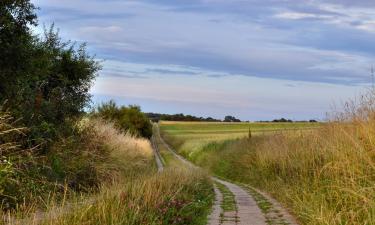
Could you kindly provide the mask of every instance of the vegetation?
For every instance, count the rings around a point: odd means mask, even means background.
[[[0,19],[1,23],[0,32],[0,103],[6,102],[4,106],[9,110],[14,117],[19,118],[19,124],[29,128],[28,138],[20,140],[22,145],[28,148],[40,145],[37,150],[44,154],[48,151],[50,144],[63,135],[69,136],[72,132],[72,127],[76,118],[82,115],[84,107],[88,106],[90,98],[89,89],[100,67],[98,63],[86,53],[85,45],[77,46],[70,42],[63,42],[59,37],[53,26],[42,35],[38,36],[32,35],[30,28],[37,24],[34,5],[28,0],[8,0],[0,2]]]
[[[161,128],[164,136],[168,142],[178,149],[181,154],[190,159],[197,157],[201,154],[204,146],[209,145],[213,142],[221,142],[227,140],[233,140],[239,138],[249,137],[249,130],[252,136],[258,136],[264,134],[270,135],[285,130],[289,131],[300,130],[307,130],[316,128],[320,126],[320,123],[244,123],[246,122],[238,123],[228,123],[218,122],[214,123],[202,122],[175,122],[163,121],[161,124]]]
[[[218,189],[219,189],[223,196],[223,200],[221,204],[222,209],[224,213],[227,212],[231,212],[239,210],[235,207],[237,207],[234,194],[224,185],[218,182],[216,182],[216,185]]]
[[[207,118],[191,116],[192,115],[177,114],[171,115],[167,114],[151,113],[146,113],[147,117],[154,122],[157,122],[161,120],[166,121],[196,121],[215,122],[219,122],[220,120],[212,118],[213,117],[207,117]]]
[[[225,122],[240,122],[242,121],[238,119],[233,116],[225,116],[224,121]]]
[[[114,122],[117,128],[125,132],[129,132],[133,135],[147,138],[151,138],[152,134],[152,125],[150,121],[145,114],[141,111],[140,107],[131,105],[127,107],[122,105],[121,107],[117,106],[115,102],[111,100],[107,103],[103,103],[96,108],[93,113],[93,117],[100,117],[107,120]]]
[[[31,216],[28,223],[55,224],[204,224],[206,213],[203,209],[207,208],[207,198],[211,196],[212,186],[204,173],[179,169],[167,169],[162,173],[156,173],[151,146],[148,140],[135,138],[130,135],[119,132],[112,124],[99,120],[84,121],[84,126],[92,126],[98,133],[97,139],[106,144],[109,155],[103,164],[94,163],[96,170],[102,171],[106,178],[102,178],[99,192],[86,196],[71,197],[68,204],[63,200],[60,205],[53,199],[48,199],[47,211],[42,217],[37,214]],[[22,224],[23,220],[15,220],[14,224]]]
[[[243,138],[235,140],[214,141],[201,145],[195,154],[186,154],[190,159],[219,176],[235,181],[245,183],[267,191],[283,203],[288,206],[303,224],[374,224],[375,195],[374,161],[373,148],[375,116],[374,95],[363,96],[358,104],[350,103],[344,113],[338,115],[330,122],[323,125],[319,129],[290,132],[280,132],[270,135],[258,135],[251,138]],[[166,124],[164,130],[166,138],[180,150],[191,140],[175,132]],[[175,124],[175,130],[182,129],[179,124]]]
[[[183,225],[188,224],[201,225],[205,224],[202,215],[202,207],[205,200],[211,191],[211,186],[206,179],[198,174],[193,174],[185,170],[167,170],[164,172],[153,176],[138,178],[131,182],[121,183],[108,189],[104,188],[98,197],[96,204],[83,207],[82,206],[67,215],[46,221],[45,224],[67,224],[127,224],[131,225],[144,224],[163,224],[167,225],[172,224],[179,224]]]
[[[24,207],[32,205],[35,201],[44,202],[49,193],[53,192],[58,195],[64,195],[64,185],[70,190],[87,191],[98,188],[102,174],[92,164],[102,165],[103,160],[108,157],[108,152],[104,145],[96,140],[96,132],[90,127],[78,127],[84,108],[89,105],[90,98],[89,89],[100,67],[98,63],[90,56],[86,52],[84,45],[78,46],[69,42],[63,42],[59,37],[53,26],[41,36],[32,35],[31,28],[37,24],[35,11],[36,7],[28,0],[7,0],[0,3],[0,101],[2,105],[0,109],[0,136],[1,156],[0,199],[3,209],[16,209],[21,203]]]
[[[2,223],[15,224],[204,224],[212,198],[212,185],[205,173],[180,169],[165,169],[163,173],[157,173],[150,142],[142,137],[150,138],[152,134],[152,127],[148,118],[143,114],[138,106],[119,107],[113,102],[101,104],[91,115],[85,115],[84,110],[90,103],[89,89],[100,67],[96,60],[86,53],[85,45],[77,46],[71,42],[63,42],[53,26],[40,36],[32,35],[31,28],[37,24],[36,7],[28,0],[5,0],[0,3],[0,112],[0,202]]]

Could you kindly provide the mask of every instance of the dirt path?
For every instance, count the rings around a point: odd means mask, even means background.
[[[164,163],[159,151],[158,146],[155,139],[155,135],[154,134],[151,138],[151,143],[154,153],[156,163],[158,168],[158,172],[162,172],[164,168]]]
[[[280,204],[269,196],[251,187],[245,187],[219,179],[215,177],[211,177],[218,184],[214,186],[215,194],[215,200],[212,212],[208,219],[208,225],[271,225],[275,224],[294,225],[298,225],[291,215],[286,210],[282,208]],[[159,126],[157,125],[157,127],[155,135],[168,150],[178,159],[189,166],[196,168],[196,166],[178,154],[167,144],[161,136]],[[226,198],[233,196],[234,206],[228,210],[224,204]],[[225,193],[217,188],[219,184],[224,186],[227,190]]]

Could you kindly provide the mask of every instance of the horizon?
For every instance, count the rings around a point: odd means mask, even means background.
[[[255,121],[285,118],[294,120],[325,119],[325,114],[349,99],[357,97],[371,87],[371,65],[375,63],[373,47],[375,43],[375,2],[338,0],[320,1],[316,0],[292,1],[270,0],[266,1],[256,0],[243,1],[203,0],[182,1],[126,0],[93,1],[77,0],[58,1],[54,0],[32,0],[38,8],[39,26],[35,29],[35,33],[41,33],[43,25],[50,26],[53,22],[61,31],[61,35],[65,40],[72,39],[80,43],[87,42],[90,54],[96,54],[97,60],[104,60],[103,67],[91,92],[95,104],[113,99],[120,105],[135,104],[141,106],[143,111],[171,114],[183,113],[201,117],[223,118],[228,114],[243,120]]]

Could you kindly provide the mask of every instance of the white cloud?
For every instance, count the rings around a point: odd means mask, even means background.
[[[333,16],[327,15],[322,15],[309,13],[293,12],[285,12],[274,15],[276,18],[287,19],[295,20],[304,19],[329,19],[333,18]]]

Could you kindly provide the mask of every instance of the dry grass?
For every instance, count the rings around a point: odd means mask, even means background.
[[[89,202],[96,198],[97,193],[106,188],[129,179],[130,180],[137,176],[143,176],[154,173],[152,148],[148,140],[137,138],[119,131],[110,123],[97,119],[90,120],[86,119],[79,124],[81,135],[78,140],[64,139],[59,142],[54,146],[49,154],[50,158],[59,159],[60,170],[65,173],[66,180],[65,185],[60,183],[50,184],[45,191],[44,195],[32,197],[28,197],[23,204],[18,205],[16,209],[6,213],[4,216],[9,218],[16,224],[32,223],[26,217],[30,217],[35,223],[39,223],[46,215],[45,211],[54,216],[59,215],[61,211],[67,211],[73,204],[68,202],[75,202],[80,204]],[[0,163],[0,181],[12,176],[14,168],[13,163],[2,159]],[[83,180],[89,184],[92,183],[93,190],[88,189],[77,189],[77,184]],[[4,151],[5,147],[13,152],[16,146],[15,143],[9,142],[0,145]],[[32,181],[34,177],[24,177],[24,179]],[[7,188],[7,182],[3,185]]]
[[[202,209],[208,206],[203,202],[204,198],[192,199],[192,195],[196,195],[197,190],[203,191],[202,195],[209,195],[211,186],[207,182],[206,176],[200,173],[184,170],[180,170],[172,169],[153,176],[141,177],[130,182],[121,182],[111,186],[103,188],[97,197],[97,201],[93,204],[83,206],[79,204],[74,206],[75,210],[61,216],[52,218],[47,220],[43,224],[65,225],[76,224],[133,224],[135,225],[142,224],[205,224],[200,221],[202,212]]]
[[[95,169],[101,176],[101,185],[98,191],[90,194],[70,193],[66,186],[63,200],[57,201],[52,193],[45,206],[47,210],[35,213],[29,212],[25,219],[25,213],[17,215],[8,215],[13,225],[28,224],[52,224],[56,225],[87,224],[132,224],[136,225],[141,224],[205,224],[206,217],[212,200],[212,185],[207,175],[201,172],[175,168],[165,169],[163,173],[156,173],[153,154],[149,141],[145,139],[140,139],[118,131],[112,124],[101,120],[83,120],[79,125],[82,130],[90,130],[90,141],[88,148],[103,144],[105,145],[105,151],[110,156],[104,158],[104,162],[95,164]],[[97,151],[91,152],[88,149],[86,154],[94,154],[95,158],[99,157]]]
[[[243,159],[242,163],[247,165],[248,169],[255,169],[259,172],[259,176],[253,175],[253,182],[261,186],[276,195],[291,207],[305,224],[375,224],[375,113],[372,95],[362,98],[359,104],[348,104],[345,113],[341,114],[321,129],[307,133],[302,133],[298,135],[278,135],[261,142],[255,149],[253,153],[247,154],[247,158]]]
[[[91,119],[87,125],[92,127],[96,137],[95,138],[104,144],[110,153],[110,157],[104,165],[104,170],[112,172],[111,176],[114,177],[113,170],[123,173],[127,176],[132,174],[137,175],[141,174],[141,171],[153,170],[153,151],[149,140],[142,138],[137,138],[129,133],[124,133],[115,128],[112,123],[98,119]],[[123,174],[119,176],[125,176]]]
[[[190,159],[207,168],[216,174],[232,180],[247,183],[267,191],[291,209],[302,224],[315,225],[366,225],[375,224],[375,98],[373,94],[369,94],[356,101],[348,103],[342,113],[335,113],[330,122],[315,130],[290,133],[280,132],[274,135],[262,136],[256,136],[251,139],[242,139],[223,142],[212,142],[202,147],[198,154]],[[170,141],[172,143],[180,143],[182,139]],[[166,137],[179,139],[179,137],[170,135]]]

